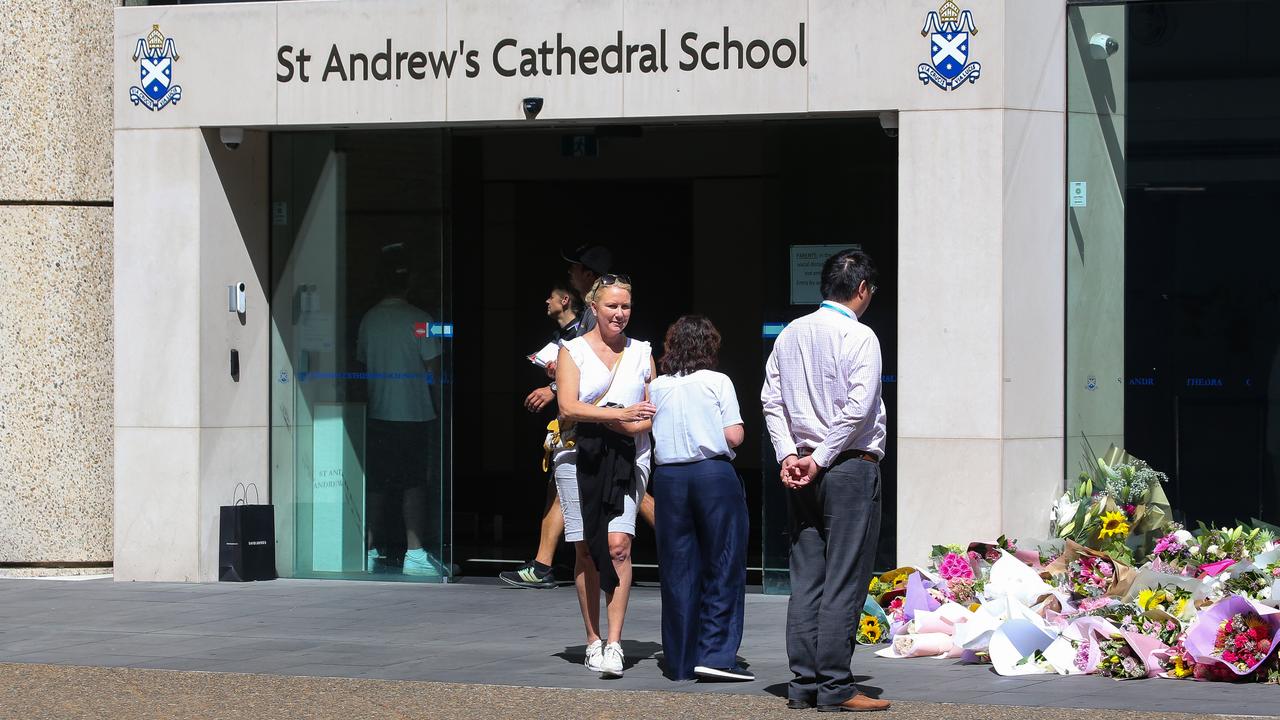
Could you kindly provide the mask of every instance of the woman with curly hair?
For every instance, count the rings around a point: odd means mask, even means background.
[[[650,384],[650,398],[656,409],[653,422],[655,468],[653,478],[662,602],[662,639],[667,674],[674,679],[747,681],[755,678],[736,661],[743,627],[749,519],[743,486],[731,462],[745,435],[734,387],[729,377],[714,370],[722,338],[710,320],[700,314],[681,317],[668,328],[660,368],[664,374]]]

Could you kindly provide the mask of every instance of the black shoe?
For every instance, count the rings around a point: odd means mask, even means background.
[[[754,674],[740,666],[725,668],[716,668],[698,665],[694,669],[694,673],[700,680],[740,682],[756,680]]]
[[[501,572],[498,577],[504,582],[515,587],[534,589],[544,589],[557,587],[553,569],[549,568],[544,572],[539,572],[534,564],[530,563],[515,570]]]
[[[788,699],[786,706],[787,709],[796,710],[803,710],[810,709],[815,707],[815,703],[797,699]]]

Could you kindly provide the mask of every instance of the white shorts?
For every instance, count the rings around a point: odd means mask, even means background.
[[[584,540],[583,525],[576,472],[576,454],[567,454],[555,467],[555,478],[559,500],[565,522],[565,541],[570,542],[578,542]],[[608,527],[608,532],[626,533],[635,536],[637,501],[645,491],[645,474],[638,469],[636,491],[634,495],[625,497],[623,513],[610,521]]]

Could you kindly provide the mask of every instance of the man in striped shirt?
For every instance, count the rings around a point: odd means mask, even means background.
[[[814,707],[830,711],[887,710],[889,702],[859,694],[850,669],[855,627],[868,591],[880,528],[881,498],[880,461],[885,453],[886,417],[881,394],[881,350],[875,333],[859,321],[876,291],[877,272],[871,257],[858,250],[845,250],[825,260],[821,275],[822,304],[816,311],[794,321],[780,334],[768,359],[762,397],[765,420],[781,470],[781,481],[788,490],[791,537],[790,568],[791,590],[787,623],[787,649],[793,677],[788,689],[788,708]]]

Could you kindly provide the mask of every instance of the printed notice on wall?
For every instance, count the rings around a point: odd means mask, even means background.
[[[861,249],[861,244],[845,244],[841,245],[794,245],[790,247],[790,305],[813,305],[821,302],[820,281],[822,265],[827,258],[841,251],[849,249]]]

